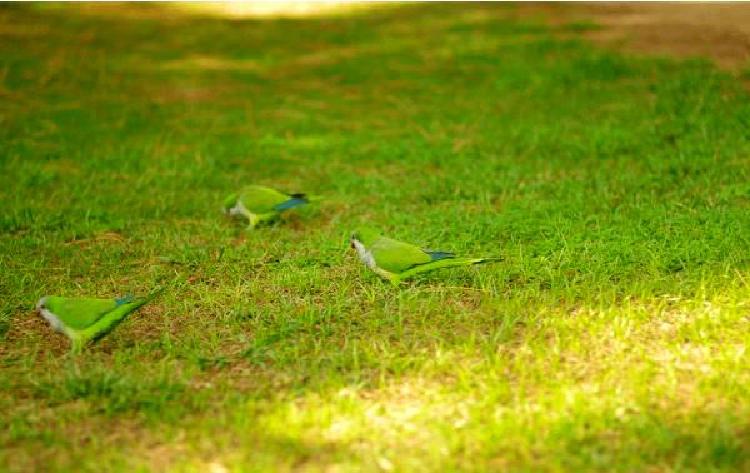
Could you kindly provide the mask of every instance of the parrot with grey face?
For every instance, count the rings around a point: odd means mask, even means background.
[[[356,250],[361,261],[369,268],[384,279],[389,281],[394,285],[398,285],[402,280],[421,273],[437,269],[460,266],[465,266],[503,260],[500,258],[458,258],[452,253],[447,252],[426,250],[414,245],[385,237],[370,229],[364,229],[353,232],[350,239],[351,247]]]
[[[300,193],[287,194],[268,187],[257,185],[248,185],[238,193],[232,194],[225,199],[223,209],[226,214],[232,216],[239,216],[248,220],[249,228],[253,228],[258,225],[272,222],[278,219],[284,211],[319,200],[321,198]]]
[[[153,292],[150,296],[143,298],[135,298],[131,296],[120,298],[75,298],[52,296],[41,297],[35,308],[50,324],[54,329],[66,335],[71,341],[71,350],[75,353],[82,351],[86,344],[103,336],[111,330],[129,314],[151,300],[157,294]]]

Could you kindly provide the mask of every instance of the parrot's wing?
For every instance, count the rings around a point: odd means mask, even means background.
[[[456,258],[456,255],[453,253],[441,251],[438,251],[423,249],[424,252],[429,255],[432,261],[436,261],[444,259],[449,259]]]
[[[417,265],[410,269],[399,274],[399,278],[402,280],[417,274],[442,268],[448,268],[460,266],[467,266],[498,261],[502,261],[502,258],[458,258],[453,257],[449,258],[445,258],[433,261],[429,263]]]
[[[71,298],[50,296],[44,299],[43,308],[48,311],[67,327],[76,330],[82,330],[94,324],[104,315],[118,307],[118,301],[114,299],[80,298]]]
[[[286,210],[302,205],[307,204],[309,201],[305,195],[306,194],[292,194],[289,199],[281,203],[274,206],[274,209],[280,212]]]
[[[262,214],[277,211],[275,207],[289,200],[291,196],[267,187],[254,185],[245,187],[240,194],[239,200],[248,211],[257,214]]]
[[[427,263],[433,260],[430,255],[417,246],[384,237],[380,237],[374,241],[368,250],[372,255],[378,267],[393,273],[399,273],[418,265]]]

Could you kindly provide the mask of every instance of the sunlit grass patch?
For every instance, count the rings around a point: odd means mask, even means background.
[[[363,2],[332,0],[311,1],[289,0],[279,0],[275,1],[237,1],[215,2],[177,2],[170,7],[188,12],[199,13],[232,18],[276,18],[280,17],[291,18],[311,17],[335,14],[340,14],[365,11],[376,6],[375,2]]]
[[[0,469],[18,471],[230,471],[747,470],[748,414],[748,185],[747,95],[740,83],[703,61],[679,62],[644,60],[596,49],[573,36],[587,25],[560,28],[513,17],[513,6],[473,5],[379,7],[363,14],[264,19],[185,14],[155,6],[100,6],[9,8],[0,11],[0,94],[0,168],[0,290],[0,424]],[[162,284],[167,290],[76,360],[66,357],[68,343],[33,313],[33,305],[43,294],[107,296],[145,293]],[[363,267],[347,245],[351,231],[365,224],[421,246],[463,254],[504,257],[499,265],[430,272],[394,289]],[[250,231],[221,215],[223,198],[249,182],[325,196],[319,204],[290,213],[276,226]],[[120,7],[149,13],[112,15]]]

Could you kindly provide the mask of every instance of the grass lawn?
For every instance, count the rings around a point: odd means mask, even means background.
[[[519,19],[509,5],[406,5],[327,19],[230,19],[154,14],[160,6],[129,7],[127,14],[100,15],[66,8],[4,6],[0,11],[0,421],[0,470],[9,472],[258,471],[729,471],[750,470],[750,101],[739,79],[714,68],[708,61],[635,58],[595,48],[577,35],[590,24],[551,26],[539,19]],[[41,295],[113,297],[127,293],[145,294],[159,284],[168,290],[77,359],[66,356],[69,344],[32,311]],[[346,242],[351,230],[371,225],[396,238],[469,256],[504,256],[504,263],[434,272],[395,289],[362,266]],[[223,197],[249,182],[327,196],[325,201],[290,214],[282,224],[249,232],[220,215]]]

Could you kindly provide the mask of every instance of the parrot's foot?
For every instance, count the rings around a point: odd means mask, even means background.
[[[383,279],[389,282],[394,286],[398,286],[401,282],[401,278],[396,274],[385,270],[380,268],[373,268],[374,272],[380,276]]]
[[[257,215],[253,214],[247,214],[248,222],[247,230],[252,230],[257,226],[260,221],[259,217]]]
[[[69,339],[71,340],[70,353],[71,356],[75,356],[81,354],[86,345],[87,341],[82,338],[82,337],[74,336]]]
[[[246,230],[252,230],[258,227],[271,225],[277,222],[279,217],[275,214],[249,214],[247,217],[249,222]]]
[[[401,278],[397,275],[395,274],[389,273],[386,279],[390,282],[392,286],[396,287],[400,286],[401,282],[402,282]]]

